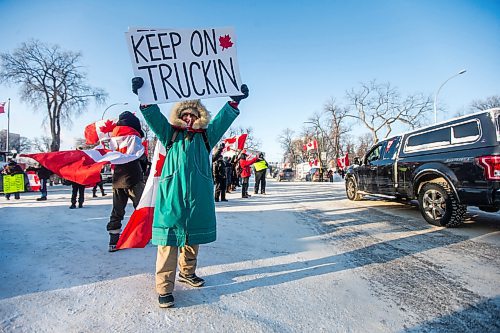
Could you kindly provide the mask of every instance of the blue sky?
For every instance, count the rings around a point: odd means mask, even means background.
[[[130,79],[133,74],[124,34],[130,27],[177,28],[234,27],[238,36],[238,58],[242,80],[249,85],[251,96],[241,104],[241,114],[234,125],[252,126],[269,160],[277,161],[282,155],[277,138],[284,128],[291,128],[299,134],[307,119],[332,97],[342,103],[346,91],[372,79],[390,83],[404,93],[423,93],[433,95],[442,82],[463,68],[467,69],[466,73],[449,81],[439,93],[439,104],[448,111],[437,118],[443,120],[468,106],[472,100],[500,94],[500,1],[441,1],[437,0],[389,1],[176,1],[54,1],[0,1],[0,52],[10,52],[23,42],[33,38],[83,53],[83,62],[91,85],[103,88],[110,94],[107,105],[97,107],[93,105],[75,121],[71,129],[63,128],[62,149],[71,149],[75,138],[83,136],[84,126],[100,118],[106,106],[118,102],[129,102],[129,107],[110,107],[108,114],[117,116],[124,109],[137,110],[137,97],[130,92]],[[0,101],[12,98],[10,131],[31,138],[49,133],[40,125],[46,111],[33,109],[19,100],[18,87],[0,86]],[[227,98],[204,99],[209,110],[216,113]],[[0,130],[7,127],[6,115],[1,115]],[[365,131],[355,124],[352,135]],[[171,106],[166,104],[161,108],[167,113]]]

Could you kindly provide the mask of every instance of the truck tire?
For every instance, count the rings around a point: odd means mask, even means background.
[[[463,222],[463,218],[466,212],[466,206],[459,204],[458,200],[453,192],[449,188],[448,184],[428,183],[421,188],[418,197],[420,211],[425,220],[429,223],[437,226],[452,227],[460,226]]]
[[[362,199],[362,195],[358,193],[357,186],[353,178],[354,177],[348,177],[346,181],[346,194],[349,200],[354,201],[358,201]]]

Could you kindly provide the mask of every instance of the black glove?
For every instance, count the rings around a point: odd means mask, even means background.
[[[240,103],[240,101],[248,97],[249,95],[249,90],[246,84],[242,84],[240,90],[242,94],[243,95],[231,96],[230,97],[234,102],[239,103]]]
[[[132,89],[133,93],[137,95],[138,93],[138,89],[139,89],[143,86],[144,82],[144,80],[140,77],[134,77],[132,80]]]

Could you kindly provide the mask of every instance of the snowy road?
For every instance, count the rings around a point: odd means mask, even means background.
[[[35,202],[35,194],[24,194],[20,201],[0,199],[0,332],[313,332],[500,332],[500,214],[489,214],[469,209],[467,224],[461,229],[446,229],[427,225],[415,207],[372,198],[357,203],[346,200],[342,183],[282,183],[268,181],[268,196],[258,195],[246,200],[230,193],[228,203],[218,204],[218,241],[201,247],[198,272],[208,282],[204,288],[194,289],[178,283],[174,292],[176,308],[160,309],[157,305],[154,283],[155,246],[108,254],[105,228],[111,207],[111,197],[90,198],[88,191],[84,209],[69,210],[70,187],[49,187],[49,202]]]

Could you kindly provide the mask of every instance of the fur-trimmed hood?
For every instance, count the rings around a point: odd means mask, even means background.
[[[198,119],[193,123],[192,128],[195,129],[206,129],[211,119],[211,116],[204,105],[198,100],[191,100],[187,101],[183,101],[175,103],[172,108],[169,118],[170,124],[174,126],[183,128],[187,128],[188,124],[180,118],[183,111],[190,110],[194,111],[193,113],[199,114]]]

